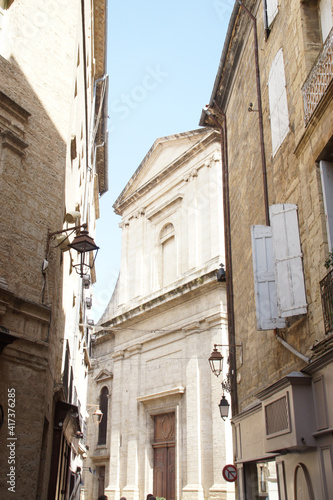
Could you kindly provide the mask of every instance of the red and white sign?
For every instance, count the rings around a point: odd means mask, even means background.
[[[227,465],[223,468],[222,473],[224,479],[229,482],[233,482],[237,480],[237,468],[232,464],[228,464],[230,465]]]

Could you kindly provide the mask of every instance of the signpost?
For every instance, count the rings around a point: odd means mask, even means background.
[[[222,473],[224,479],[229,482],[235,482],[237,479],[237,468],[232,464],[228,464],[230,465],[227,465],[223,468]]]

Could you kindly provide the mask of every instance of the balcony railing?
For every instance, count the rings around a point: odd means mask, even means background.
[[[325,331],[326,334],[333,330],[333,269],[320,281],[321,294],[323,311]]]
[[[307,125],[311,117],[328,88],[333,78],[333,28],[329,33],[322,50],[315,63],[302,89],[304,105],[304,113],[305,125]]]

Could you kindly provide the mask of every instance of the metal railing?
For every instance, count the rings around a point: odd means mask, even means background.
[[[323,312],[324,320],[325,332],[326,334],[333,331],[333,269],[320,281],[321,295]]]
[[[305,125],[307,125],[311,117],[328,88],[333,78],[333,28],[329,34],[325,42],[322,50],[312,68],[307,79],[302,88],[304,107],[304,113]]]

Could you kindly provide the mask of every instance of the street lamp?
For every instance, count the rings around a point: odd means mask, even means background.
[[[209,362],[212,373],[214,374],[218,377],[222,371],[223,367],[223,357],[221,353],[217,350],[217,346],[216,343],[210,357],[209,358]]]
[[[45,272],[47,268],[47,258],[50,246],[50,242],[51,238],[55,237],[59,239],[57,246],[61,248],[63,252],[71,248],[77,251],[80,255],[80,263],[73,265],[73,266],[80,277],[86,276],[85,270],[93,268],[99,248],[94,241],[87,230],[87,223],[81,225],[66,229],[54,232],[49,232],[47,237],[46,258],[43,264],[43,272]],[[66,243],[69,237],[76,230],[76,235],[71,243]],[[86,254],[91,255],[92,253],[94,259],[89,259],[86,263]],[[63,234],[68,232],[71,231],[71,234]],[[94,256],[92,252],[95,252]]]
[[[242,362],[242,344],[234,345],[226,345],[214,344],[214,348],[208,360],[209,362],[212,373],[218,377],[223,370],[223,357],[221,353],[216,347],[240,347],[241,349],[240,358],[241,356],[241,364]],[[231,393],[231,388],[230,371],[229,371],[225,380],[223,380],[221,384],[223,392],[221,400],[218,406],[220,411],[221,418],[224,420],[228,417],[230,405],[227,400],[224,394],[224,391]]]
[[[221,418],[224,420],[228,417],[229,412],[229,408],[230,406],[224,394],[223,394],[220,402],[218,406],[220,411]]]
[[[87,408],[96,408],[96,410],[92,413],[93,421],[95,425],[99,425],[100,424],[103,417],[103,414],[98,405],[87,405]]]
[[[68,246],[73,249],[77,251],[80,255],[80,260],[79,264],[73,265],[77,273],[82,277],[87,274],[85,273],[86,268],[93,268],[97,255],[99,248],[95,243],[92,237],[91,237],[86,229],[84,229],[76,235],[73,241]],[[90,252],[95,252],[95,255],[93,257],[92,263],[86,261],[86,254],[90,254]]]

